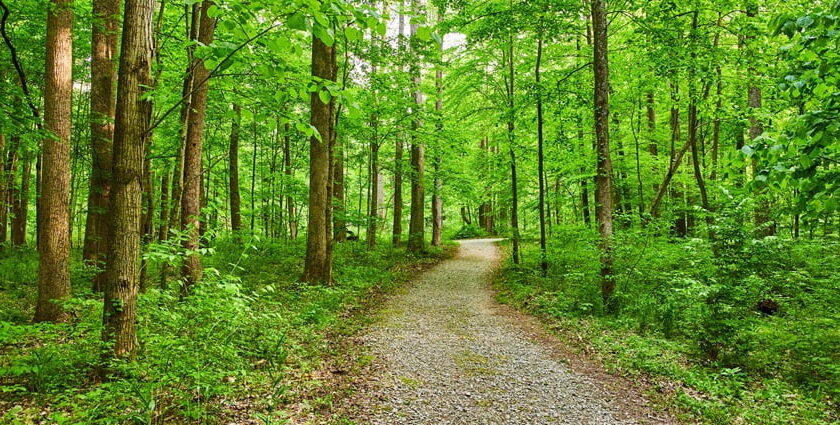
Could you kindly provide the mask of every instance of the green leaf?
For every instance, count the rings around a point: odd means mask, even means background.
[[[429,27],[421,26],[417,28],[416,35],[420,40],[425,41],[429,41],[431,38],[431,30]]]
[[[741,148],[741,152],[742,152],[747,156],[752,156],[754,153],[754,151],[752,147],[748,145],[746,145]]]
[[[212,5],[208,8],[207,12],[207,16],[211,18],[217,18],[223,15],[223,11],[217,6],[216,5]]]
[[[796,22],[796,23],[799,27],[804,29],[809,27],[810,26],[814,23],[814,19],[809,15],[808,15],[798,18]]]
[[[333,46],[335,40],[333,35],[332,30],[319,25],[316,25],[313,29],[313,34],[325,44],[328,46]]]
[[[361,39],[362,35],[361,31],[351,26],[349,26],[345,28],[345,37],[346,37],[348,41],[356,41]]]
[[[330,102],[332,96],[331,95],[328,90],[322,90],[318,92],[319,97],[322,103],[326,104]]]
[[[296,13],[290,17],[287,24],[290,29],[305,31],[307,28],[307,24],[306,19],[304,15],[299,13]]]

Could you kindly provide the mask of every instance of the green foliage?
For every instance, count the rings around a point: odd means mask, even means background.
[[[403,277],[402,265],[435,260],[440,250],[416,259],[386,245],[371,252],[356,242],[336,246],[336,284],[330,287],[297,283],[304,247],[302,242],[253,241],[244,247],[231,238],[214,240],[213,250],[205,250],[205,277],[187,298],[179,300],[177,284],[166,290],[150,289],[140,296],[138,307],[138,336],[141,346],[133,362],[118,361],[108,365],[101,364],[101,301],[84,291],[66,303],[75,320],[67,324],[27,324],[34,299],[31,284],[5,280],[0,295],[5,316],[0,322],[0,406],[5,412],[0,417],[4,423],[36,417],[44,407],[56,423],[114,424],[132,423],[150,424],[173,420],[179,423],[223,423],[228,414],[226,400],[245,399],[254,418],[259,415],[265,423],[283,423],[283,406],[306,397],[307,373],[318,368],[322,357],[328,353],[326,336],[349,324],[347,312]],[[34,252],[12,250],[0,259],[0,276],[17,276],[6,271],[28,270],[32,280]],[[148,258],[157,263],[171,260],[168,248],[153,249]],[[98,368],[106,367],[113,372],[107,382],[97,383],[94,378]]]
[[[505,268],[500,284],[501,299],[558,322],[601,350],[607,362],[630,373],[641,372],[669,377],[687,388],[670,399],[694,417],[712,423],[831,423],[839,392],[840,314],[835,288],[840,275],[837,241],[797,241],[775,237],[755,240],[743,224],[743,210],[734,209],[722,212],[714,245],[702,239],[673,239],[661,236],[654,225],[647,231],[627,230],[616,234],[614,255],[619,311],[615,316],[601,316],[598,283],[598,259],[593,248],[597,240],[594,235],[587,237],[577,228],[555,228],[548,251],[550,267],[548,277],[539,276],[539,251],[535,245],[525,245],[525,266]]]
[[[465,224],[459,229],[450,237],[453,239],[467,239],[488,236],[485,230],[476,225],[470,224]]]

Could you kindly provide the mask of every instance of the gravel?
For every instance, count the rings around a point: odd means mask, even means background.
[[[421,275],[405,291],[389,300],[381,310],[382,318],[362,338],[382,370],[371,393],[365,394],[369,408],[359,420],[375,424],[622,424],[637,423],[619,414],[618,408],[595,382],[572,372],[560,362],[553,358],[549,349],[530,339],[511,318],[494,313],[495,300],[488,286],[500,254],[493,240],[463,240],[458,255]]]

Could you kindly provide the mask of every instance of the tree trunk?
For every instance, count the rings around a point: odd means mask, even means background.
[[[646,99],[647,100],[646,107],[649,140],[648,151],[652,156],[658,156],[658,147],[655,138],[656,119],[655,102],[655,97],[652,90],[647,92]]]
[[[379,223],[379,204],[378,200],[379,196],[380,179],[379,166],[379,123],[378,114],[375,112],[371,114],[370,124],[373,134],[372,139],[369,144],[370,154],[370,164],[369,168],[370,176],[370,190],[373,192],[371,197],[368,201],[368,216],[366,234],[366,242],[368,249],[372,249],[376,246],[377,231]],[[373,73],[375,75],[375,65]]]
[[[688,131],[689,129],[688,139],[692,154],[692,158],[694,174],[697,183],[701,198],[701,204],[705,212],[705,218],[708,226],[709,238],[714,240],[714,232],[712,228],[712,222],[711,209],[709,201],[702,171],[700,157],[697,145],[698,119],[696,86],[695,82],[697,53],[696,52],[696,33],[698,25],[698,12],[694,11],[692,15],[691,52],[690,56],[691,60],[689,71],[689,82]]]
[[[435,151],[433,161],[433,175],[434,183],[432,199],[432,246],[440,246],[442,241],[443,207],[441,193],[443,185],[441,173],[442,152],[442,147],[438,141]],[[439,135],[443,130],[443,71],[439,66],[435,74],[436,98],[435,108],[437,115],[437,131]],[[442,42],[439,45],[439,54],[443,56],[443,47]]]
[[[193,89],[187,123],[188,123],[184,157],[184,171],[181,216],[182,229],[186,232],[186,237],[183,242],[183,247],[187,252],[183,262],[181,274],[183,278],[181,292],[183,296],[188,295],[191,287],[200,280],[202,273],[201,257],[198,253],[200,238],[201,191],[202,169],[202,147],[210,72],[205,66],[203,59],[196,57],[193,61]],[[212,43],[216,24],[215,19],[208,16],[208,9],[215,4],[213,0],[206,0],[202,2],[198,36],[198,43],[208,45]]]
[[[94,0],[91,51],[90,118],[92,168],[91,169],[83,257],[87,264],[97,266],[102,270],[93,277],[93,291],[103,291],[105,258],[107,254],[109,196],[111,185],[112,159],[112,141],[114,133],[115,99],[114,93],[116,80],[115,63],[117,52],[120,0]]]
[[[8,213],[9,209],[8,206],[10,183],[11,182],[9,170],[11,161],[6,161],[6,138],[4,134],[0,134],[0,248],[4,247],[7,237],[7,233],[8,229],[7,225]]]
[[[413,84],[413,95],[415,108],[412,108],[413,119],[412,124],[410,161],[411,165],[410,179],[411,183],[411,193],[408,250],[412,252],[419,252],[425,249],[425,220],[424,216],[425,196],[424,184],[425,148],[424,143],[419,140],[419,132],[423,124],[419,117],[419,111],[422,107],[424,95],[421,91],[421,72],[418,56],[411,61],[410,68]],[[416,33],[419,26],[416,22],[410,22],[410,36],[415,45],[418,41]],[[419,13],[419,0],[412,0],[412,8],[415,13]]]
[[[241,121],[241,107],[237,104],[233,104],[234,118],[231,125],[231,129],[229,141],[229,192],[231,220],[231,229],[235,234],[241,230],[241,203],[239,181],[239,148]]]
[[[292,167],[291,148],[291,136],[290,125],[287,121],[284,128],[284,144],[283,153],[284,171],[287,183],[290,184],[294,177],[294,171]],[[289,238],[294,241],[297,238],[298,228],[294,198],[290,191],[286,198],[287,218],[289,229]]]
[[[11,222],[11,238],[13,246],[25,246],[26,242],[28,215],[28,209],[30,194],[31,168],[31,151],[27,150],[23,153],[21,168],[20,188],[18,191],[14,181],[12,184],[12,193],[10,194],[12,211],[13,216]]]
[[[152,86],[151,67],[153,48],[153,36],[152,27],[155,0],[126,0],[121,52],[114,141],[114,161],[109,245],[111,249],[106,269],[103,341],[113,344],[113,355],[118,358],[131,358],[138,345],[135,327],[141,238],[140,232],[142,212],[144,172],[151,102],[143,99],[145,89]]]
[[[69,317],[57,301],[70,297],[71,291],[69,275],[70,242],[69,235],[70,152],[72,83],[72,25],[73,19],[72,0],[50,0],[47,24],[45,86],[44,92],[46,132],[49,136],[43,141],[43,177],[41,183],[41,225],[38,230],[40,254],[38,296],[34,318],[34,322],[63,322]]]
[[[712,157],[711,172],[709,179],[713,181],[717,179],[717,174],[719,153],[720,131],[720,126],[721,122],[720,115],[722,108],[722,76],[721,67],[717,65],[716,70],[717,79],[716,86],[716,94],[717,96],[715,108],[715,115],[713,125],[713,140],[711,152]]]
[[[520,264],[521,260],[520,255],[520,239],[518,207],[518,186],[516,162],[516,158],[514,145],[515,141],[515,81],[514,58],[514,37],[512,32],[510,32],[508,42],[506,58],[508,70],[507,83],[507,99],[508,103],[507,120],[507,132],[509,148],[511,180],[511,192],[512,196],[511,209],[512,247],[512,259],[514,264]]]
[[[397,247],[401,246],[402,232],[402,214],[403,206],[402,183],[403,149],[403,143],[399,133],[395,142],[394,187],[393,208],[392,246]]]
[[[311,125],[318,131],[318,135],[310,137],[310,155],[307,245],[303,281],[311,283],[330,283],[331,276],[330,249],[331,236],[329,229],[331,219],[328,215],[330,199],[330,144],[332,133],[334,100],[332,96],[327,103],[323,103],[317,91],[311,94]],[[317,80],[334,81],[336,72],[335,49],[313,35],[312,40],[312,74]]]
[[[612,167],[609,146],[609,100],[608,31],[608,23],[606,13],[606,5],[604,0],[593,0],[591,4],[593,33],[594,55],[593,61],[594,75],[594,125],[595,129],[597,162],[596,184],[597,196],[600,207],[598,211],[599,232],[601,239],[601,274],[601,289],[605,310],[611,313],[615,311],[616,307],[612,300],[615,287],[615,282],[612,269],[613,265],[611,240],[613,231],[612,214]]]
[[[169,223],[170,201],[169,197],[170,193],[171,171],[169,167],[165,167],[162,177],[160,191],[159,205],[160,215],[159,214],[160,225],[158,233],[158,240],[161,241],[168,239],[169,227]]]
[[[333,237],[335,242],[341,243],[347,240],[346,204],[345,195],[345,186],[344,155],[343,148],[338,144],[337,139],[334,142],[332,177],[332,202],[334,207],[333,220]]]
[[[540,245],[541,255],[540,264],[543,276],[546,276],[548,271],[547,251],[546,218],[545,195],[544,145],[543,124],[543,113],[541,79],[540,70],[542,55],[542,44],[543,46],[542,33],[537,39],[537,49],[535,71],[535,75],[537,95],[536,101],[538,154],[539,206]]]
[[[402,215],[403,205],[402,184],[403,148],[403,135],[397,130],[395,142],[394,173],[394,195],[392,235],[392,246],[399,247],[402,241]],[[405,20],[403,12],[405,5],[405,0],[401,0],[398,15],[398,46],[399,54],[402,55],[405,49],[404,31],[405,25]],[[404,71],[403,65],[400,65],[400,72]]]

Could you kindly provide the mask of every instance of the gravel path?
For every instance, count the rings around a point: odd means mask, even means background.
[[[362,420],[375,424],[626,424],[637,423],[617,413],[618,409],[595,383],[585,377],[577,375],[552,357],[549,349],[530,339],[511,318],[494,313],[495,301],[487,285],[500,256],[493,240],[463,240],[458,255],[423,274],[403,293],[394,297],[383,306],[382,318],[363,338],[371,353],[383,369],[373,394],[366,394],[368,410]]]

